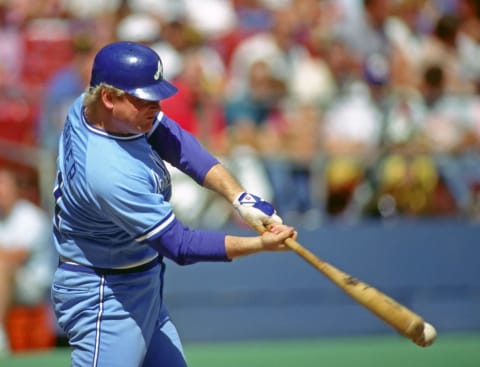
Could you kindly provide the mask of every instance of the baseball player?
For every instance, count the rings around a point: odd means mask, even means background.
[[[297,236],[293,228],[282,224],[272,205],[257,196],[247,193],[215,158],[204,149],[192,135],[183,130],[161,111],[159,101],[174,94],[177,88],[164,79],[161,59],[154,51],[144,45],[128,42],[115,42],[102,48],[95,56],[89,88],[73,103],[68,113],[60,140],[55,188],[54,239],[60,258],[52,286],[52,301],[59,325],[63,328],[72,348],[71,366],[115,367],[154,366],[178,367],[186,364],[179,337],[162,299],[163,277],[165,265],[162,259],[167,258],[181,265],[204,261],[230,261],[237,257],[264,251],[285,251],[285,238]],[[164,160],[190,176],[200,184],[219,193],[232,203],[242,217],[262,235],[247,237],[232,236],[221,232],[189,229],[177,220],[169,200],[172,188]]]

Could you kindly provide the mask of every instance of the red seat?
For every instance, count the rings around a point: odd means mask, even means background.
[[[72,39],[68,23],[57,19],[40,19],[29,24],[24,34],[24,49],[22,79],[28,84],[33,85],[42,85],[57,71],[63,66],[70,62],[73,56]]]
[[[0,91],[0,111],[3,111],[0,115],[0,139],[2,139],[26,145],[34,145],[36,140],[35,136],[36,108],[28,97],[21,90],[15,91],[13,89],[9,89],[9,91]]]
[[[56,335],[52,321],[50,305],[47,303],[36,306],[14,306],[9,312],[6,322],[7,334],[9,338],[10,347],[13,352],[47,349],[55,347]]]

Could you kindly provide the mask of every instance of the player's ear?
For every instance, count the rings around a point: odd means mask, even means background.
[[[113,109],[114,103],[114,99],[115,97],[113,92],[106,88],[102,88],[101,92],[100,93],[100,97],[103,105],[109,110]]]

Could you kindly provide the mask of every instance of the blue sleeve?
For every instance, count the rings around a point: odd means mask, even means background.
[[[199,262],[208,262],[221,261],[226,262],[230,261],[227,256],[225,246],[225,233],[213,231],[201,230],[193,230],[183,226],[181,222],[175,219],[170,224],[165,230],[161,231],[158,235],[149,237],[145,242],[152,247],[157,250],[159,254],[166,257],[180,265],[187,265]]]
[[[203,147],[193,135],[180,127],[176,122],[160,112],[158,115],[152,130],[147,136],[148,141],[152,147],[163,159],[194,179],[197,183],[202,184],[207,173],[213,166],[220,162]]]

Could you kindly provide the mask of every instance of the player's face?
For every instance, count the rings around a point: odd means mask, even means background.
[[[156,113],[160,111],[160,105],[159,101],[148,101],[140,99],[128,94],[124,94],[124,95],[116,99],[113,105],[112,114],[116,130],[121,133],[128,134],[132,134],[145,133],[151,130],[154,119]]]

